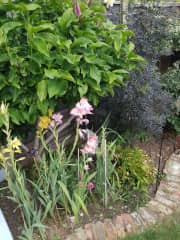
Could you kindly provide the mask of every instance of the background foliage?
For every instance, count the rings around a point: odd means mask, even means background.
[[[112,126],[116,124],[117,128],[124,130],[124,128],[128,128],[133,129],[137,128],[149,130],[157,135],[162,132],[163,128],[166,124],[167,117],[169,118],[171,106],[173,103],[173,94],[166,88],[162,88],[161,83],[161,76],[158,68],[160,61],[160,55],[170,55],[175,53],[179,48],[179,27],[178,20],[173,12],[169,8],[157,7],[153,2],[150,4],[142,5],[137,5],[133,3],[129,4],[128,25],[129,29],[133,30],[135,34],[133,41],[136,47],[135,49],[137,53],[144,57],[147,61],[146,66],[139,71],[132,71],[131,76],[126,85],[121,89],[117,88],[114,98],[107,98],[102,101],[98,113],[101,116],[105,116],[110,110],[111,114],[111,120]],[[172,117],[174,113],[172,110]]]

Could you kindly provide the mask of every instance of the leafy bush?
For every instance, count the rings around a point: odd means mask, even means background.
[[[173,99],[173,106],[172,113],[168,116],[168,120],[169,122],[177,132],[180,132],[180,92],[180,85],[179,81],[180,73],[180,61],[176,61],[178,62],[174,63],[173,67],[170,67],[167,72],[162,75],[162,85],[164,89],[170,93]]]
[[[150,61],[153,59],[157,61],[161,55],[166,55],[172,53],[172,35],[170,32],[170,27],[169,22],[164,9],[159,6],[153,4],[149,4],[145,5],[146,4],[139,5],[132,3],[130,6],[128,16],[128,24],[129,28],[135,32],[135,36],[133,39],[136,45],[136,52]]]
[[[131,31],[126,30],[107,21],[104,15],[106,9],[99,3],[93,3],[89,6],[81,1],[81,15],[77,17],[73,11],[73,1],[44,1],[38,0],[33,3],[25,3],[22,1],[15,1],[0,5],[0,100],[5,100],[9,105],[9,111],[12,122],[16,124],[25,123],[34,123],[40,113],[46,115],[49,108],[53,109],[58,103],[58,98],[60,98],[67,104],[73,103],[85,94],[94,104],[97,104],[100,97],[109,94],[113,94],[113,87],[122,85],[124,80],[128,75],[129,70],[135,69],[138,62],[143,62],[142,58],[134,53],[134,44],[129,42],[128,38],[133,35]]]
[[[131,198],[131,203],[133,202],[132,199],[136,202],[138,202],[142,201],[146,197],[148,190],[148,186],[153,182],[154,178],[154,168],[153,168],[149,158],[143,151],[143,150],[137,148],[133,149],[128,147],[124,148],[117,146],[115,151],[114,160],[116,163],[116,170],[117,174],[114,177],[114,181],[116,181],[116,185],[119,189],[119,192],[124,200],[128,202]]]
[[[159,134],[163,131],[163,127],[166,123],[166,119],[170,111],[171,103],[171,97],[166,91],[162,90],[160,76],[155,65],[147,64],[142,71],[136,72],[131,72],[131,79],[127,81],[126,85],[120,89],[116,89],[114,98],[105,98],[101,103],[97,111],[99,119],[103,119],[110,111],[111,114],[110,119],[111,128],[112,126],[122,131],[129,129],[133,132],[139,129],[147,130],[152,132],[154,134]]]

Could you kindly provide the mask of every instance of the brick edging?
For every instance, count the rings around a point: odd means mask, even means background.
[[[134,233],[139,230],[143,230],[153,224],[154,224],[166,216],[171,214],[176,211],[179,206],[180,198],[180,155],[173,153],[167,162],[164,171],[166,174],[165,180],[161,181],[156,194],[154,198],[149,201],[146,205],[131,213],[125,213],[116,216],[112,219],[104,219],[103,221],[99,221],[95,223],[91,223],[87,224],[82,228],[82,227],[75,230],[74,233],[66,237],[66,240],[114,240],[121,239],[130,233]]]

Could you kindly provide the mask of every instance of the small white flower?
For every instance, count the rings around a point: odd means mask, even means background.
[[[89,169],[89,165],[87,164],[85,165],[84,166],[84,170],[88,171]]]
[[[87,162],[92,162],[93,160],[93,158],[92,157],[88,157],[87,160]]]
[[[79,216],[80,214],[80,217],[82,217],[84,216],[83,212],[80,212]]]
[[[115,2],[115,0],[104,0],[104,2],[107,6],[108,7],[113,7],[113,5]]]

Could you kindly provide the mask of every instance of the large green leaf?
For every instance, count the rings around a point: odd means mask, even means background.
[[[0,28],[1,31],[2,29],[3,33],[7,34],[9,31],[10,31],[18,27],[22,26],[22,23],[21,22],[17,22],[13,21],[15,22],[7,22],[3,24]]]
[[[132,52],[134,50],[135,46],[131,41],[127,46],[128,52],[127,50],[128,54]]]
[[[62,57],[68,61],[68,63],[69,63],[74,65],[80,62],[80,60],[82,57],[82,55],[72,54],[67,54]]]
[[[68,87],[68,82],[66,80],[56,79],[52,79],[54,80],[49,80],[48,83],[48,93],[50,98],[54,97],[55,96],[61,96],[65,95],[66,92]]]
[[[44,38],[36,37],[34,37],[33,40],[33,44],[36,49],[41,53],[46,56],[49,57],[49,51],[47,43]]]
[[[4,62],[8,62],[9,61],[9,57],[8,54],[4,53],[5,54],[0,54],[0,63]],[[1,40],[0,39],[0,41],[1,41]],[[1,43],[0,42],[0,44],[1,44]]]
[[[90,55],[85,55],[84,58],[87,63],[94,63],[97,56],[95,55],[97,54],[94,54]]]
[[[88,78],[87,77],[86,82],[88,83],[88,87],[89,86],[94,90],[98,92],[98,91],[101,92],[101,88],[100,87],[98,83],[97,85],[97,83],[94,79]]]
[[[38,83],[37,88],[37,94],[41,102],[42,101],[45,99],[46,99],[47,95],[47,87],[48,83],[47,80],[42,80]]]
[[[90,48],[95,49],[95,48],[108,47],[108,44],[104,43],[105,42],[97,41],[99,42],[92,43],[90,46]]]
[[[69,72],[55,69],[45,69],[45,77],[50,78],[48,79],[53,79],[58,78],[73,82],[75,83],[75,79],[73,77]]]
[[[114,47],[117,53],[119,53],[121,49],[122,43],[122,35],[121,33],[118,37],[117,33],[114,37]]]
[[[113,83],[116,79],[117,78],[115,73],[109,71],[105,74],[107,74],[109,82],[109,84],[113,84]]]
[[[72,8],[68,8],[63,14],[62,16],[58,18],[58,22],[62,30],[64,31],[70,26],[73,21],[75,21],[76,17],[74,13]]]
[[[16,108],[9,108],[9,111],[10,117],[15,124],[19,125],[21,120],[22,120],[22,115],[21,115],[19,110]]]
[[[86,84],[83,85],[78,87],[78,92],[79,90],[80,97],[82,97],[87,93],[88,89],[88,85],[84,85]]]
[[[92,42],[89,38],[83,37],[78,37],[80,38],[76,38],[72,44],[72,47],[82,47],[87,48],[88,44],[90,44]]]
[[[41,8],[41,6],[39,4],[33,3],[26,4],[21,2],[21,3],[18,4],[14,4],[14,7],[17,9],[24,11],[33,11],[39,8]]]
[[[53,32],[54,28],[54,24],[49,23],[45,23],[37,26],[34,26],[33,25],[32,30],[34,33],[46,30],[52,30]]]
[[[93,66],[90,66],[90,77],[95,80],[97,80],[95,81],[99,84],[101,80],[101,72],[95,65],[91,65]]]
[[[42,103],[38,98],[37,103],[37,107],[40,111],[42,115],[46,115],[48,111],[49,103],[49,101],[47,100],[42,101]]]

